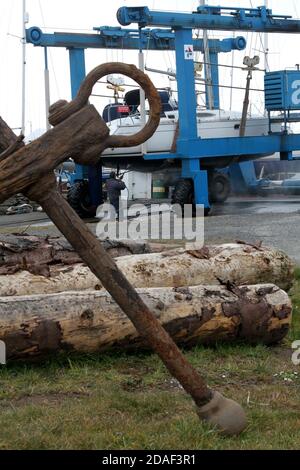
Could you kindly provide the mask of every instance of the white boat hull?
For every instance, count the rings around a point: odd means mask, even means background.
[[[107,149],[102,155],[141,155],[146,152],[147,153],[169,152],[171,148],[177,124],[177,119],[162,118],[158,128],[154,135],[143,145],[127,148]],[[240,119],[231,119],[229,114],[223,112],[224,117],[219,118],[216,111],[214,115],[212,112],[213,118],[203,119],[199,119],[197,124],[198,136],[203,139],[239,137],[239,133]],[[138,132],[141,128],[139,116],[133,116],[112,121],[109,126],[111,135],[129,135]],[[245,136],[259,136],[268,135],[269,129],[268,118],[249,118],[246,125]],[[272,132],[280,132],[281,127],[280,124],[272,124]]]

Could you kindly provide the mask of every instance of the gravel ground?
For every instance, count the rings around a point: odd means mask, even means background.
[[[300,266],[300,197],[262,198],[231,198],[223,205],[214,207],[210,216],[205,219],[205,244],[231,242],[237,240],[252,242],[262,241],[266,245],[273,246],[283,250],[293,258],[296,263]],[[59,233],[44,213],[34,213],[0,217],[0,233],[6,233],[20,232],[24,230],[28,233],[40,235],[45,234],[54,235]],[[88,225],[95,233],[96,227],[96,222],[87,221]]]

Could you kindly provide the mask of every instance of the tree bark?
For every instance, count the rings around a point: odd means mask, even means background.
[[[124,256],[116,259],[117,266],[135,287],[177,287],[197,285],[220,285],[225,284],[237,285],[261,283],[273,283],[286,290],[291,287],[293,280],[293,263],[283,252],[269,248],[263,248],[257,249],[253,246],[237,244],[209,245],[200,250],[191,252],[182,250],[175,250],[159,253],[148,253]],[[0,258],[4,259],[0,264],[0,296],[42,294],[76,290],[98,290],[102,288],[100,280],[92,273],[90,269],[81,263],[78,255],[72,251],[68,251],[68,244],[61,239],[45,241],[35,248],[35,237],[27,237],[19,240],[26,247],[29,243],[34,248],[30,251],[23,250],[19,253],[9,253],[9,239],[5,238],[7,247],[0,247]],[[119,254],[123,251],[122,244],[119,251],[113,243],[111,250]],[[13,272],[16,266],[19,272],[9,275],[3,274]],[[108,246],[110,252],[109,241],[105,241]]]
[[[189,251],[183,249],[163,253],[132,256],[127,256],[116,261],[119,268],[135,287],[186,286],[205,284],[206,285],[225,284],[229,283],[235,285],[265,283],[274,283],[283,289],[288,290],[292,285],[294,277],[294,265],[288,256],[282,251],[266,247],[257,248],[248,244],[233,243],[220,245],[208,245],[199,250]]]
[[[25,270],[32,274],[36,274],[48,277],[53,276],[52,272],[56,273],[58,269],[66,270],[71,265],[83,263],[79,255],[64,237],[44,237],[28,235],[0,234],[0,275],[13,274]],[[102,245],[109,254],[114,257],[123,256],[131,254],[139,254],[151,252],[156,248],[147,242],[130,240],[102,240]]]
[[[118,349],[147,348],[147,343],[140,336],[131,322],[107,292],[72,292],[57,294],[0,298],[0,339],[6,343],[8,359],[26,358],[32,356],[40,356],[50,352],[68,351],[97,352],[109,349]],[[189,288],[145,288],[137,290],[144,301],[176,342],[183,345],[209,344],[221,341],[244,340],[250,343],[260,342],[268,344],[280,341],[287,333],[291,320],[291,303],[287,294],[272,284],[245,286],[231,290],[224,286],[197,286]]]

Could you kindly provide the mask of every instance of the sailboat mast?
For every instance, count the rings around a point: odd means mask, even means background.
[[[207,30],[203,30],[203,37],[204,53],[205,71],[206,85],[207,101],[207,105],[208,109],[213,109],[214,107],[213,91],[212,84],[212,78],[210,60],[208,37]],[[200,0],[200,5],[203,6],[205,5],[205,0]]]
[[[269,71],[269,65],[268,61],[269,51],[269,37],[268,33],[264,33],[264,69],[267,71]],[[269,0],[264,0],[264,5],[268,10],[269,4]]]
[[[22,111],[21,132],[24,136],[25,132],[25,121],[26,91],[26,24],[28,21],[28,16],[26,12],[26,0],[22,0],[22,99],[21,97],[22,101],[21,107]]]

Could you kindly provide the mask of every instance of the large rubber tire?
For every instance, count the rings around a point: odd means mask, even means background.
[[[193,204],[193,215],[197,214],[196,213],[195,208],[194,187],[192,179],[182,178],[176,182],[172,196],[171,203],[180,205],[183,212],[184,208],[184,204]],[[211,208],[207,208],[203,211],[205,216],[209,215],[210,209]]]
[[[209,173],[208,179],[209,193],[209,199],[211,203],[224,203],[229,196],[231,191],[230,179],[226,174],[218,172]]]
[[[96,208],[91,205],[89,192],[88,181],[78,181],[73,184],[69,189],[67,196],[67,200],[69,204],[81,218],[90,218],[96,216]]]
[[[193,183],[191,179],[179,179],[176,183],[174,189],[171,200],[172,204],[178,204],[183,207],[185,203],[186,204],[193,204],[194,202],[194,192]]]

